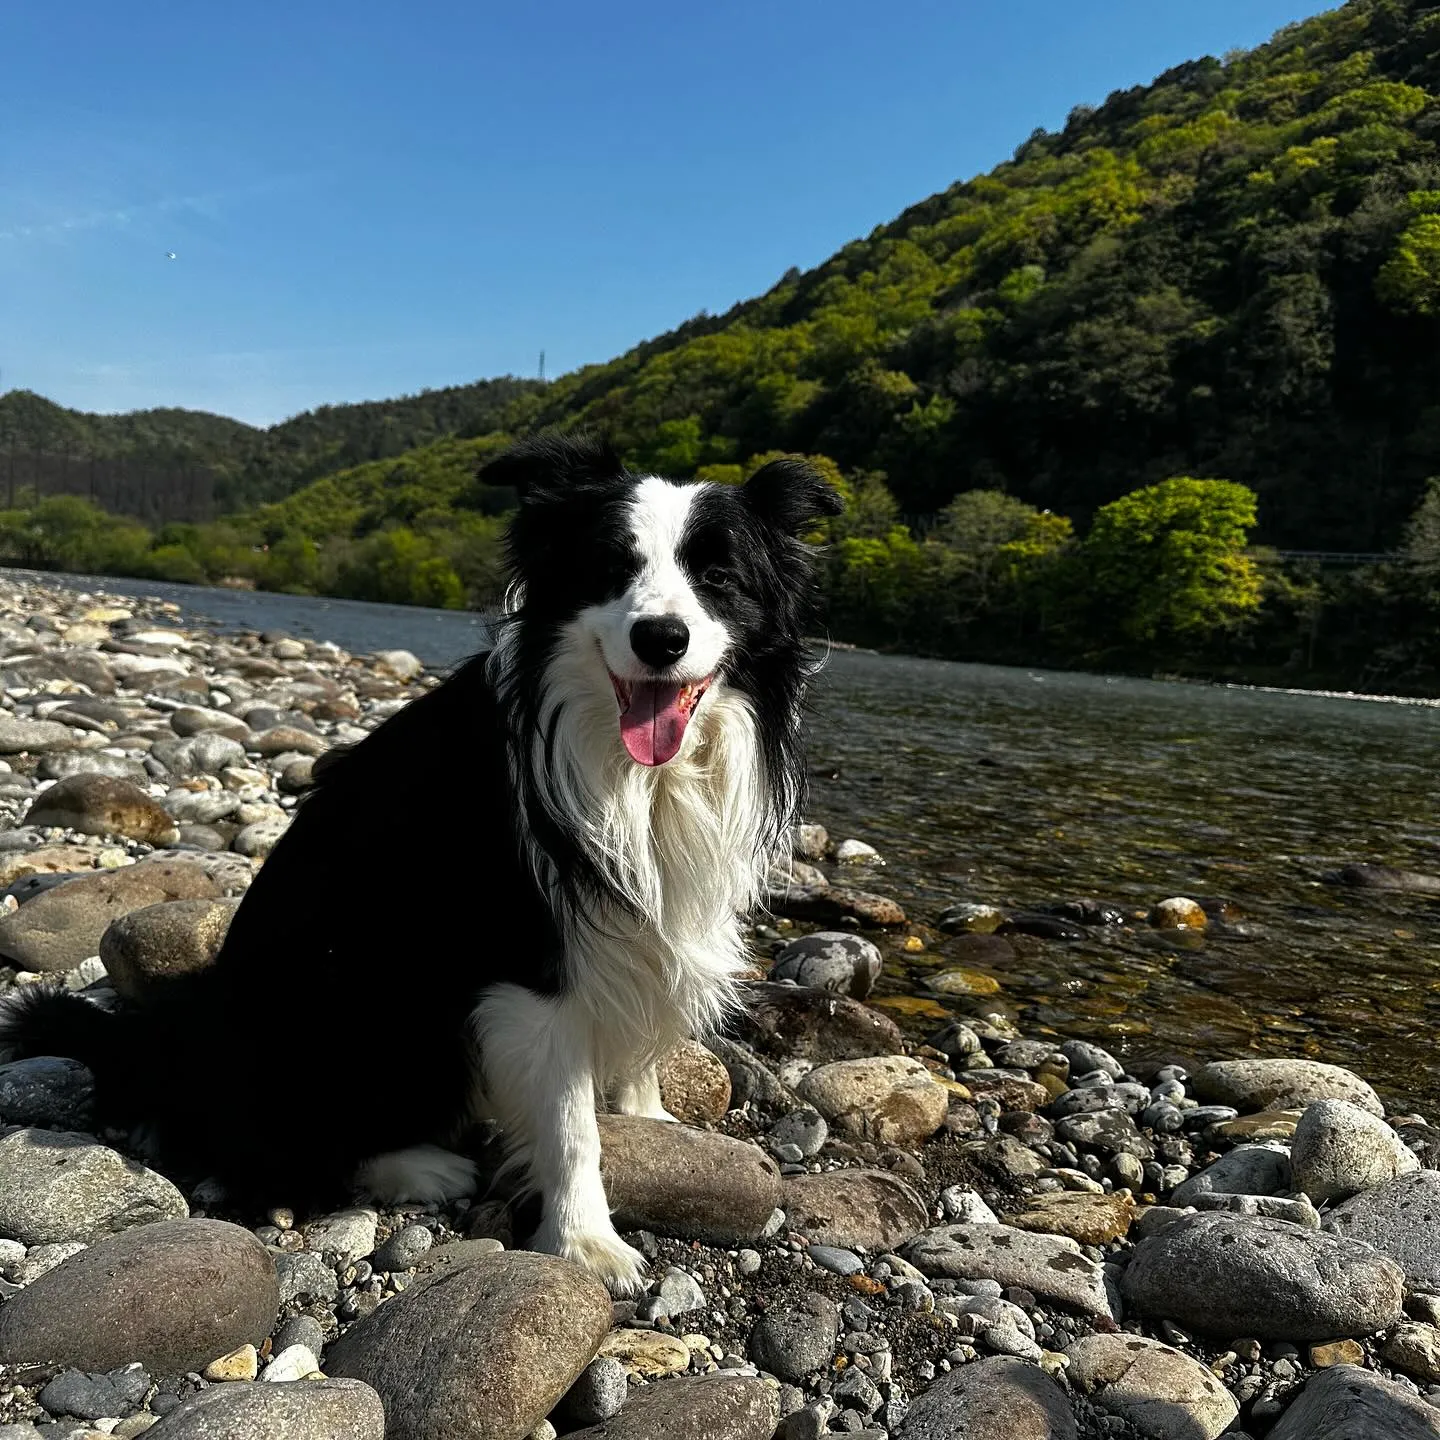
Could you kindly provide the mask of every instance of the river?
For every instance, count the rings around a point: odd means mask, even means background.
[[[1139,1059],[1295,1054],[1349,1065],[1392,1098],[1440,1111],[1440,1077],[1429,1066],[1440,1007],[1440,901],[1331,887],[1320,876],[1349,861],[1440,872],[1440,809],[1434,759],[1440,712],[1430,707],[834,652],[814,695],[812,814],[838,837],[858,836],[879,848],[884,866],[855,868],[854,883],[899,899],[928,944],[920,955],[888,942],[885,992],[924,994],[928,977],[957,963],[965,943],[928,929],[945,904],[966,899],[1022,909],[1091,896],[1139,910],[1173,894],[1226,899],[1234,922],[1179,943],[1138,926],[1070,943],[1019,938],[1013,959],[979,968],[1000,985],[996,998],[1036,1027],[1098,1040]],[[352,650],[405,647],[432,664],[451,664],[483,643],[483,623],[474,614],[92,577],[42,575],[47,582],[172,599],[192,620],[333,640]]]

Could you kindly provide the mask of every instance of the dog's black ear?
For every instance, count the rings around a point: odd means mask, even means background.
[[[481,470],[478,478],[486,485],[509,487],[515,491],[522,507],[540,506],[575,498],[586,492],[595,493],[611,489],[626,474],[623,461],[604,438],[590,432],[564,433],[549,430],[512,446]]]
[[[838,492],[810,465],[799,458],[788,457],[774,460],[766,464],[745,482],[742,492],[747,502],[757,514],[784,533],[796,536],[819,519],[840,514],[845,505]]]

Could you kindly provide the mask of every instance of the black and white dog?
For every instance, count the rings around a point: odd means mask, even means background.
[[[606,445],[592,439],[549,435],[519,445],[488,468],[485,480],[516,487],[522,500],[508,536],[515,583],[493,647],[326,765],[239,907],[214,968],[173,982],[151,1004],[108,1012],[71,993],[27,993],[0,1016],[0,1051],[78,1056],[96,1072],[102,1123],[142,1126],[156,1159],[271,1204],[352,1186],[382,1202],[441,1201],[474,1189],[474,1164],[446,1147],[477,1117],[498,1122],[510,1157],[544,1201],[534,1247],[577,1259],[621,1294],[642,1285],[643,1259],[617,1236],[602,1185],[596,1105],[665,1120],[654,1064],[676,1041],[719,1024],[733,1005],[745,954],[737,918],[752,906],[800,801],[803,779],[801,722],[808,663],[802,636],[811,596],[809,551],[798,537],[841,507],[838,495],[800,461],[770,462],[740,488],[630,474]]]

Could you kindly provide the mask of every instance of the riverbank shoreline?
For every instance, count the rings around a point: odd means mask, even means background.
[[[317,630],[354,611],[367,625],[421,628],[426,622],[439,628],[466,627],[472,647],[466,654],[484,646],[488,611],[428,609],[424,607],[347,600],[317,595],[299,595],[123,577],[28,570],[0,565],[0,575],[25,583],[169,600],[195,621],[217,623],[227,629],[244,629],[246,612],[270,606],[291,604],[304,607],[309,626]],[[1106,679],[1137,679],[1221,689],[1367,703],[1440,707],[1440,694],[1393,694],[1335,687],[1318,681],[1313,685],[1284,685],[1204,674],[1121,668],[1092,670],[1054,665],[921,654],[887,649],[816,635],[809,641],[822,651],[981,666],[1047,675],[1080,675]],[[460,658],[453,644],[444,646],[447,659]]]
[[[652,1261],[647,1293],[614,1303],[575,1265],[523,1249],[536,1214],[503,1183],[497,1137],[482,1128],[468,1142],[485,1182],[475,1196],[441,1205],[300,1212],[283,1196],[261,1214],[234,1207],[213,1182],[152,1169],[128,1132],[97,1127],[93,1077],[63,1058],[0,1063],[0,1435],[5,1440],[92,1440],[99,1434],[193,1440],[220,1423],[290,1440],[440,1433],[524,1440],[652,1440],[662,1434],[769,1440],[848,1434],[874,1439],[1190,1440],[1227,1434],[1303,1440],[1307,1413],[1360,1410],[1395,1433],[1440,1436],[1440,1270],[1422,1214],[1440,1192],[1440,1130],[1385,1105],[1359,1074],[1297,1054],[1154,1065],[1018,1018],[974,964],[1026,918],[972,900],[909,916],[886,894],[883,866],[862,841],[802,826],[751,934],[756,966],[738,1027],[666,1057],[661,1094],[682,1123],[603,1118],[606,1187],[622,1230]],[[154,993],[176,969],[207,964],[266,851],[279,841],[318,754],[358,739],[435,680],[411,655],[349,652],[327,641],[193,626],[164,600],[127,601],[0,579],[0,909],[0,994],[48,979],[109,1003]],[[283,976],[260,975],[289,1046],[270,1095],[241,1097],[215,1124],[324,1124],[324,1105],[345,1103],[344,1069],[384,1036],[365,1018],[385,997],[354,997],[342,1007],[287,992]],[[1078,901],[1052,927],[1135,927],[1180,938],[1226,922],[1192,899],[1157,897],[1147,913]],[[922,994],[877,987],[889,953],[945,955]],[[378,889],[376,923],[402,922],[411,894]],[[200,1288],[226,1298],[200,1316],[184,1297]]]

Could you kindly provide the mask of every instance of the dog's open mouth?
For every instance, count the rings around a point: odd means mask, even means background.
[[[621,737],[627,751],[636,762],[648,766],[664,765],[678,753],[687,727],[699,702],[713,681],[713,675],[699,681],[684,683],[623,680],[611,673],[610,677],[617,698]]]

